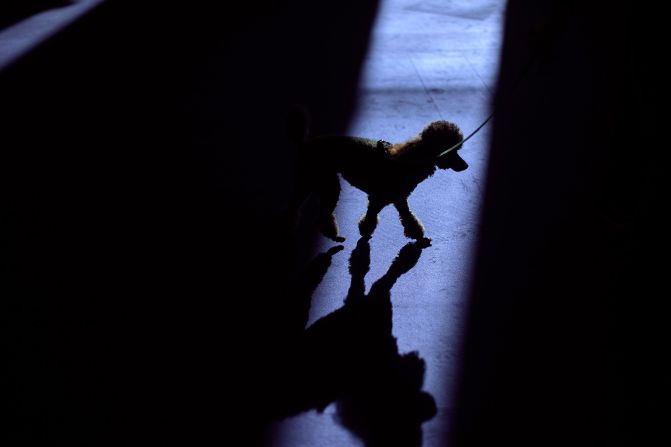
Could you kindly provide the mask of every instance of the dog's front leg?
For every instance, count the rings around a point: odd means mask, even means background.
[[[367,237],[371,236],[375,229],[377,225],[378,221],[378,216],[379,212],[383,209],[386,203],[378,199],[369,196],[368,206],[367,211],[361,218],[359,222],[359,229],[361,236]]]
[[[321,200],[319,222],[320,231],[327,237],[337,242],[342,242],[346,239],[340,235],[336,217],[334,213],[338,200],[340,192],[340,187],[339,178],[335,172],[323,174],[318,183],[318,192]]]
[[[424,229],[423,226],[416,216],[410,211],[407,201],[407,197],[394,202],[394,205],[399,213],[400,219],[403,226],[406,237],[417,240],[425,239]]]

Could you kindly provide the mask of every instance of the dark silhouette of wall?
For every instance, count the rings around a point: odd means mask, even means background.
[[[285,135],[285,118],[291,104],[302,103],[311,110],[316,131],[342,131],[347,123],[377,3],[345,1],[325,12],[308,1],[267,1],[215,7],[212,2],[185,2],[180,5],[110,1],[0,74],[1,121],[0,191],[1,295],[1,316],[9,368],[3,372],[3,400],[12,411],[3,434],[6,438],[117,444],[119,440],[232,439],[244,435],[243,445],[254,445],[266,421],[261,384],[274,365],[271,353],[282,349],[295,311],[293,303],[276,299],[292,273],[292,244],[281,224],[291,188],[293,160]]]
[[[668,239],[664,213],[668,188],[662,160],[664,127],[662,93],[668,82],[662,69],[663,21],[653,5],[637,2],[575,2],[510,0],[508,7],[497,100],[502,110],[495,118],[484,214],[461,376],[454,446],[507,445],[651,445],[668,438],[666,423],[669,370],[664,359],[669,339],[669,290],[664,264]],[[507,95],[532,54],[536,58],[527,76],[511,96]]]

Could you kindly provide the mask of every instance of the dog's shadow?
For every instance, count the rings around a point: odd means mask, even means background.
[[[351,282],[344,306],[317,321],[300,335],[281,390],[277,396],[276,416],[283,417],[314,409],[322,411],[331,403],[336,403],[336,420],[370,446],[387,445],[420,446],[422,437],[421,424],[436,415],[436,406],[433,397],[422,390],[426,365],[416,351],[400,355],[396,339],[392,334],[392,308],[390,293],[395,282],[405,273],[415,266],[428,242],[411,242],[402,248],[386,273],[373,284],[369,293],[365,293],[365,276],[370,266],[370,246],[368,238],[361,238],[352,252],[349,263]],[[318,256],[308,267],[299,295],[303,301],[304,326],[306,322],[312,293],[326,273],[332,258],[343,246],[338,246]]]

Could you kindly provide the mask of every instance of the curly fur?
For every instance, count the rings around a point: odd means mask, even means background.
[[[381,140],[342,136],[324,136],[307,139],[307,131],[303,128],[293,133],[301,136],[298,162],[296,194],[293,204],[297,209],[311,192],[319,195],[320,201],[319,224],[321,232],[327,237],[339,243],[345,239],[340,235],[334,211],[340,194],[339,174],[351,184],[368,194],[368,209],[359,222],[359,231],[362,236],[371,236],[377,225],[379,212],[387,205],[393,204],[397,210],[406,236],[413,239],[425,239],[424,228],[418,219],[409,209],[407,199],[419,183],[434,174],[436,168],[462,171],[469,166],[454,150],[438,159],[441,152],[463,140],[463,135],[455,124],[445,121],[437,121],[430,124],[416,137],[403,143],[391,144]]]

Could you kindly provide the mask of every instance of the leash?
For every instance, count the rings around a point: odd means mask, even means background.
[[[473,131],[459,142],[439,154],[436,158],[439,158],[457,149],[478,132],[492,119],[505,99],[511,95],[517,88],[521,82],[527,75],[533,63],[536,59],[536,57],[532,56],[509,91],[507,95],[503,96],[488,117]]]
[[[472,137],[488,123],[494,115],[496,110],[487,117],[485,121],[466,137],[459,142],[439,154],[436,158],[439,158],[449,153],[454,150],[455,150]]]

